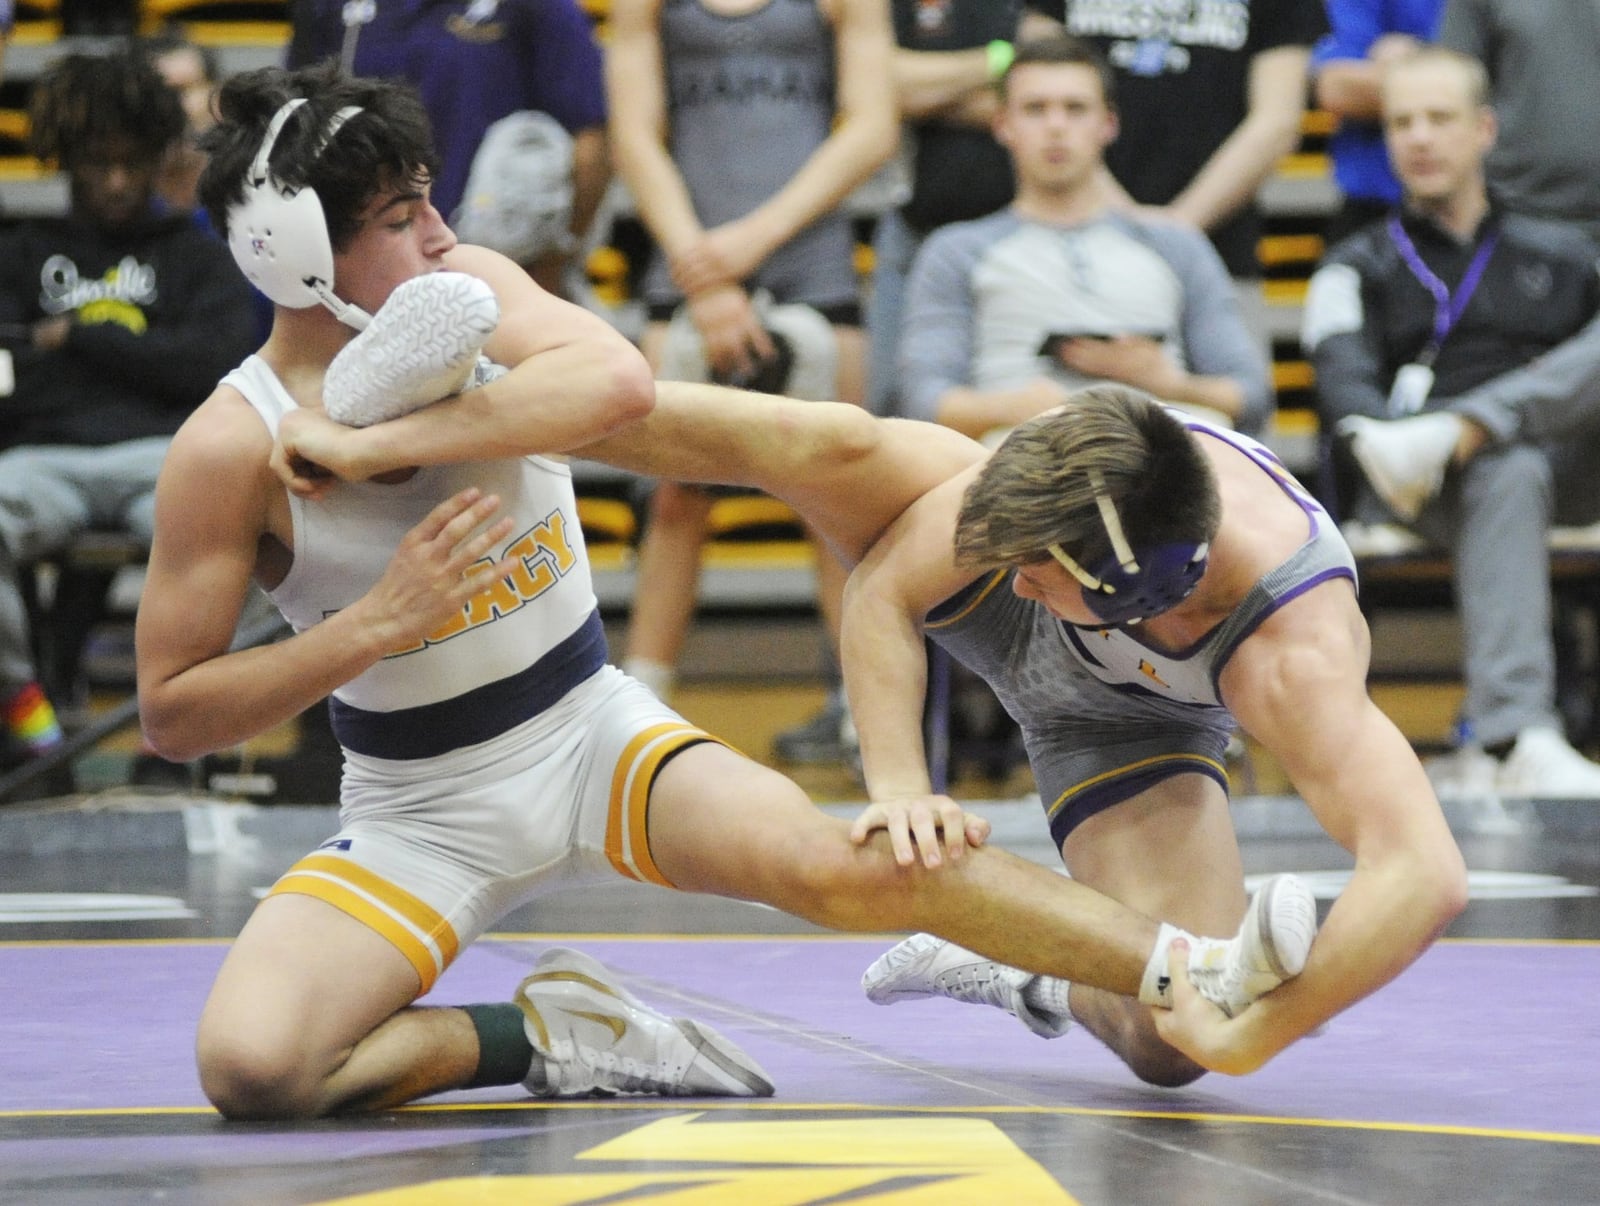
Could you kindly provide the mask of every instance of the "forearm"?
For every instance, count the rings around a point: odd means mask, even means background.
[[[847,589],[841,639],[841,663],[853,721],[856,725],[869,799],[930,795],[932,790],[923,737],[922,719],[927,677],[927,661],[921,627],[899,607],[877,595],[870,584],[853,578]]]
[[[954,51],[919,51],[897,50],[893,60],[893,72],[897,98],[903,115],[913,119],[942,115],[975,90],[991,88],[992,82],[988,52],[984,46]]]
[[[1180,372],[1175,375],[1172,386],[1161,393],[1166,401],[1201,406],[1223,413],[1237,423],[1245,409],[1245,393],[1239,383],[1231,378]]]
[[[938,423],[977,440],[995,428],[1013,427],[1062,402],[1067,393],[1053,382],[1042,379],[1023,387],[1001,390],[979,390],[963,386],[949,389],[938,398],[932,418]]]
[[[782,187],[746,217],[764,253],[769,254],[819,218],[835,209],[847,196],[893,154],[897,135],[892,120],[857,120],[847,117]]]
[[[1431,866],[1422,857],[1406,856],[1369,864],[1359,860],[1347,887],[1334,904],[1312,947],[1310,957],[1301,975],[1256,1002],[1240,1019],[1252,1036],[1249,1045],[1264,1062],[1398,976],[1425,952],[1460,907],[1449,869]]]
[[[612,131],[612,149],[618,172],[625,184],[639,217],[664,255],[670,258],[685,251],[703,235],[704,229],[697,215],[686,183],[662,144],[644,134],[622,134],[614,123]]]
[[[610,182],[612,173],[608,139],[603,127],[579,131],[574,141],[573,170],[573,204],[569,230],[575,238],[581,240],[587,235]]]
[[[1372,61],[1360,59],[1341,59],[1328,62],[1317,73],[1313,92],[1318,106],[1344,120],[1375,122],[1381,118],[1380,65]]]
[[[1473,418],[1501,442],[1513,440],[1553,441],[1593,431],[1600,406],[1600,317],[1594,318],[1575,335],[1523,366],[1494,378],[1454,399],[1450,409]]]
[[[1215,152],[1169,207],[1176,215],[1202,229],[1212,230],[1249,204],[1282,157],[1292,152],[1298,141],[1301,110],[1297,108],[1290,113],[1253,112]]]
[[[228,653],[201,662],[165,680],[146,681],[141,674],[141,717],[147,741],[166,759],[182,762],[241,743],[297,716],[376,663],[385,653],[382,628],[365,622],[359,602],[335,614],[309,630],[281,642]]]
[[[619,337],[609,333],[545,351],[495,380],[394,420],[347,432],[345,450],[349,477],[364,479],[401,468],[567,452],[593,442],[649,413],[654,403],[654,386],[642,357]]]

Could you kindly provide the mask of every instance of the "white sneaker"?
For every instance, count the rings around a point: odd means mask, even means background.
[[[566,1097],[595,1093],[756,1097],[772,1096],[775,1087],[758,1064],[732,1042],[708,1026],[683,1018],[671,1019],[632,996],[600,963],[578,951],[557,947],[544,952],[513,998],[523,1011],[525,1029],[543,1068],[543,1081],[531,1076],[527,1087],[537,1097]]]
[[[1071,1018],[1037,1013],[1023,1001],[1023,992],[1036,975],[988,959],[931,934],[919,933],[900,942],[872,963],[863,975],[862,984],[868,999],[877,1004],[888,1005],[907,1000],[941,996],[967,1003],[990,1005],[1012,1013],[1035,1033],[1047,1038],[1059,1037],[1070,1028]]]
[[[1600,765],[1588,759],[1570,745],[1562,734],[1553,728],[1536,727],[1523,730],[1501,766],[1498,785],[1501,795],[1515,798],[1544,799],[1600,799]]]
[[[1199,994],[1217,1005],[1232,1018],[1259,998],[1300,973],[1307,959],[1317,928],[1317,904],[1309,885],[1297,876],[1285,874],[1268,879],[1252,900],[1236,937],[1226,940],[1190,937],[1189,975]]]
[[[1426,502],[1438,493],[1462,431],[1463,419],[1449,412],[1434,412],[1396,420],[1378,420],[1361,416],[1347,416],[1338,423],[1336,431],[1349,440],[1351,451],[1371,486],[1396,515],[1408,522],[1416,520]]]
[[[364,426],[399,417],[462,390],[472,381],[482,348],[499,323],[499,307],[493,291],[480,278],[457,272],[432,272],[409,280],[398,286],[368,324],[331,361],[324,377],[323,404],[328,416],[348,426]]]

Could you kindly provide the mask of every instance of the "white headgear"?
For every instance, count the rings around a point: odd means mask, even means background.
[[[321,201],[311,187],[291,188],[271,174],[269,157],[287,120],[307,99],[295,97],[280,107],[269,123],[259,149],[247,173],[243,200],[228,211],[228,238],[230,249],[243,274],[275,304],[297,309],[323,304],[340,320],[359,330],[371,319],[363,310],[338,298],[333,292],[334,256]],[[312,155],[319,155],[344,123],[363,109],[349,105],[333,114]]]

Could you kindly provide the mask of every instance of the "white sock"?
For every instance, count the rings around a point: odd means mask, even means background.
[[[1153,951],[1146,966],[1139,990],[1138,998],[1142,1003],[1171,1008],[1170,978],[1168,971],[1168,960],[1169,948],[1173,940],[1183,937],[1193,941],[1191,936],[1171,924],[1163,923],[1160,927]]]
[[[642,657],[628,657],[623,662],[621,667],[624,672],[647,687],[665,702],[669,696],[675,683],[675,669],[670,665]]]
[[[1023,1002],[1035,1012],[1048,1017],[1074,1020],[1069,1003],[1070,982],[1052,976],[1036,975],[1023,990]]]

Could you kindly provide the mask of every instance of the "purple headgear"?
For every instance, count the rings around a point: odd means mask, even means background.
[[[1206,570],[1209,542],[1163,544],[1136,556],[1124,533],[1119,516],[1099,474],[1090,472],[1096,502],[1113,550],[1090,570],[1083,567],[1058,544],[1048,545],[1048,551],[1085,589],[1085,603],[1106,624],[1134,624],[1168,610],[1190,596]]]

